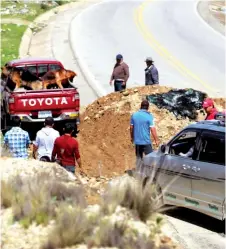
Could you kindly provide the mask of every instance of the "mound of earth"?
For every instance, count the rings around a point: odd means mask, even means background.
[[[100,98],[86,108],[81,116],[80,132],[78,136],[84,171],[89,175],[94,176],[106,175],[104,176],[111,177],[123,173],[126,169],[133,168],[135,164],[135,160],[134,147],[130,140],[130,118],[132,113],[139,110],[142,99],[146,99],[149,95],[166,93],[174,89],[161,86],[144,86],[146,87],[131,88],[124,92],[112,93],[104,97]],[[179,119],[173,113],[164,108],[159,108],[154,104],[150,104],[150,112],[154,115],[157,131],[161,143],[166,142],[173,136],[183,128],[194,121],[187,118]],[[215,103],[219,109],[225,109],[225,99],[215,99]],[[204,113],[198,110],[196,116],[196,120],[204,120]]]

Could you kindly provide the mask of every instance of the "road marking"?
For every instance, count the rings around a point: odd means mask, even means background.
[[[169,51],[164,47],[155,39],[153,35],[148,29],[144,22],[143,18],[143,14],[145,7],[149,4],[155,0],[148,0],[144,2],[136,9],[135,8],[135,13],[134,20],[139,30],[143,36],[144,38],[152,48],[156,50],[156,52],[166,59],[172,65],[183,75],[189,78],[189,77],[198,82],[203,86],[210,92],[215,95],[216,95],[215,89],[210,86],[211,85],[207,83],[200,79],[198,76],[191,72],[191,71],[172,55],[171,55]]]

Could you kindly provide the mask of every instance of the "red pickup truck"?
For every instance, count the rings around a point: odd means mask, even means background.
[[[11,124],[12,117],[16,115],[21,117],[22,122],[22,126],[26,130],[31,133],[34,129],[32,124],[38,124],[42,125],[46,117],[52,116],[55,120],[55,124],[60,130],[65,122],[75,123],[79,123],[79,115],[80,103],[79,94],[76,88],[72,87],[70,88],[60,89],[30,90],[25,90],[10,92],[6,92],[5,88],[2,101],[2,130],[8,130]],[[47,72],[51,70],[56,70],[64,67],[60,62],[54,59],[36,58],[26,58],[11,61],[6,65],[14,67],[21,67],[26,69],[40,77]]]

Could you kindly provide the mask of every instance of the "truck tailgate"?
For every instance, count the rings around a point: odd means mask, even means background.
[[[16,92],[12,93],[9,100],[9,106],[10,112],[38,111],[45,110],[73,109],[79,112],[79,95],[75,88],[73,89],[69,88],[71,89],[55,90],[36,91]]]
[[[19,115],[24,122],[39,122],[43,121],[46,117],[53,116],[54,120],[59,121],[67,119],[74,119],[78,117],[79,113],[80,103],[79,94],[75,88],[70,88],[66,89],[55,89],[35,91],[12,92],[8,100],[9,106],[9,111],[10,115]]]

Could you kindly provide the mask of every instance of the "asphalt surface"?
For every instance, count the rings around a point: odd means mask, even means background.
[[[196,1],[150,1],[144,4],[140,1],[104,1],[88,8],[75,17],[71,23],[71,42],[77,57],[82,63],[84,73],[88,75],[90,82],[100,95],[104,95],[114,90],[108,85],[112,69],[115,62],[115,55],[121,52],[124,56],[125,62],[129,64],[131,76],[128,83],[128,87],[144,85],[144,79],[145,57],[152,56],[160,74],[160,84],[179,88],[190,87],[204,91],[213,96],[225,96],[225,38],[206,23],[199,15],[197,11]],[[165,227],[165,232],[176,240],[186,249],[198,249],[202,248],[215,249],[225,249],[225,223],[194,211],[181,208],[171,211],[166,213],[167,223]]]
[[[78,15],[72,22],[71,26],[72,40],[76,47],[78,54],[94,77],[96,81],[102,89],[103,94],[113,91],[109,84],[109,80],[112,69],[115,62],[115,55],[121,52],[124,56],[125,62],[129,64],[131,76],[128,83],[128,87],[144,84],[144,70],[145,66],[144,59],[148,56],[152,56],[159,71],[160,75],[160,84],[179,88],[190,87],[207,92],[212,96],[225,96],[225,37],[215,31],[204,22],[197,11],[196,1],[192,0],[186,1],[148,1],[144,3],[141,1],[110,1],[108,0],[90,7]]]

